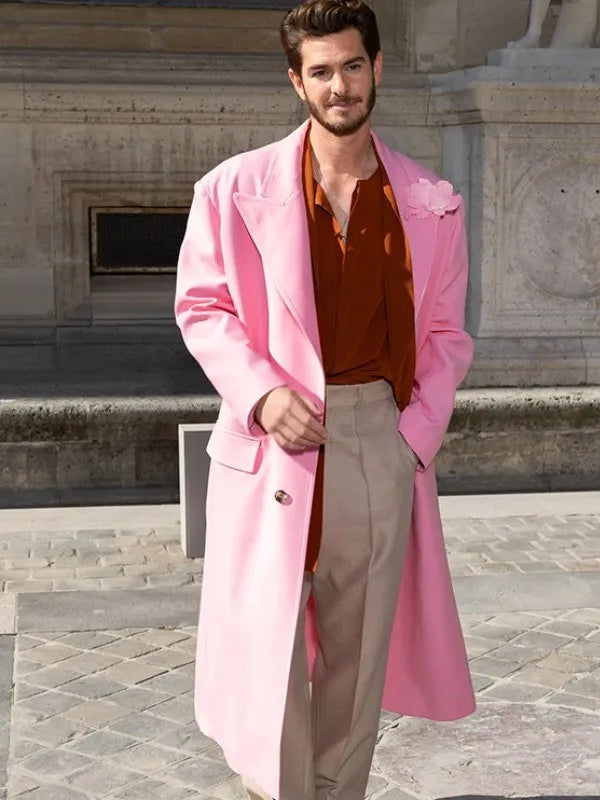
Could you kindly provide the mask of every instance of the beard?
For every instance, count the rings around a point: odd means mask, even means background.
[[[373,81],[365,109],[359,116],[353,119],[342,120],[337,122],[330,122],[326,117],[323,111],[307,96],[306,104],[312,117],[324,128],[329,132],[337,136],[343,137],[351,135],[355,133],[367,122],[371,115],[376,103],[376,89],[375,82]],[[337,98],[337,102],[358,102],[360,98],[346,96]],[[328,108],[335,104],[333,102],[325,106]]]

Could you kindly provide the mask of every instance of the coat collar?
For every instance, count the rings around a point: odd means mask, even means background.
[[[259,193],[255,195],[235,193],[233,199],[262,258],[265,271],[269,273],[284,301],[298,324],[311,341],[316,354],[321,358],[311,265],[310,246],[302,179],[302,163],[303,147],[309,124],[307,121],[285,138],[273,145]],[[411,214],[407,204],[408,187],[420,177],[416,168],[410,169],[412,162],[389,148],[373,133],[374,145],[388,175],[398,210],[403,223],[411,254],[416,318],[418,316],[434,255],[437,226],[432,214],[421,219]]]

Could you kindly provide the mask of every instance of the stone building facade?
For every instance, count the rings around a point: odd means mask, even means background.
[[[304,111],[289,84],[276,30],[289,0],[0,0],[0,505],[170,501],[178,498],[178,424],[214,421],[219,402],[183,346],[173,319],[174,259],[192,195],[193,182],[227,156],[281,138],[304,119]],[[457,492],[596,489],[600,481],[600,272],[598,262],[600,219],[600,50],[515,52],[501,49],[526,31],[529,0],[371,0],[381,23],[386,67],[374,121],[383,139],[442,174],[464,195],[467,209],[471,265],[467,315],[477,354],[436,466],[441,491]],[[546,19],[545,44],[551,39],[558,5]]]
[[[149,270],[131,274],[95,272],[91,265],[95,209],[187,210],[194,180],[227,156],[281,137],[305,115],[287,81],[276,28],[288,2],[126,1],[63,2],[18,0],[0,5],[0,370],[7,372],[57,369],[90,370],[106,356],[111,364],[182,368],[185,361],[172,322],[173,273]],[[522,34],[527,22],[528,0],[372,0],[383,34],[386,71],[374,122],[385,140],[450,178],[468,203],[472,269],[468,316],[478,355],[469,380],[471,386],[572,385],[600,382],[597,247],[600,213],[600,91],[595,80],[599,66],[485,66],[487,54]]]

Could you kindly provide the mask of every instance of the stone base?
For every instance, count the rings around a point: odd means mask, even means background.
[[[600,68],[600,48],[594,48],[565,49],[551,48],[508,49],[494,50],[488,54],[486,62],[488,66],[500,66],[514,68],[570,68],[579,69],[583,68],[596,69]]]
[[[7,507],[70,504],[102,504],[176,501],[178,494],[178,425],[182,423],[210,423],[216,420],[220,400],[214,395],[150,396],[157,381],[148,375],[145,393],[139,384],[140,396],[129,396],[109,392],[96,398],[76,397],[7,400],[0,404],[0,505]],[[533,389],[461,390],[446,443],[437,460],[440,491],[444,493],[465,493],[590,490],[600,487],[600,389],[584,388],[580,389]]]

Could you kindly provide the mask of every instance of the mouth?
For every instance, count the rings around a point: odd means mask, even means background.
[[[356,105],[357,101],[340,101],[338,102],[329,104],[329,108],[333,109],[342,110],[346,110],[351,108]]]

